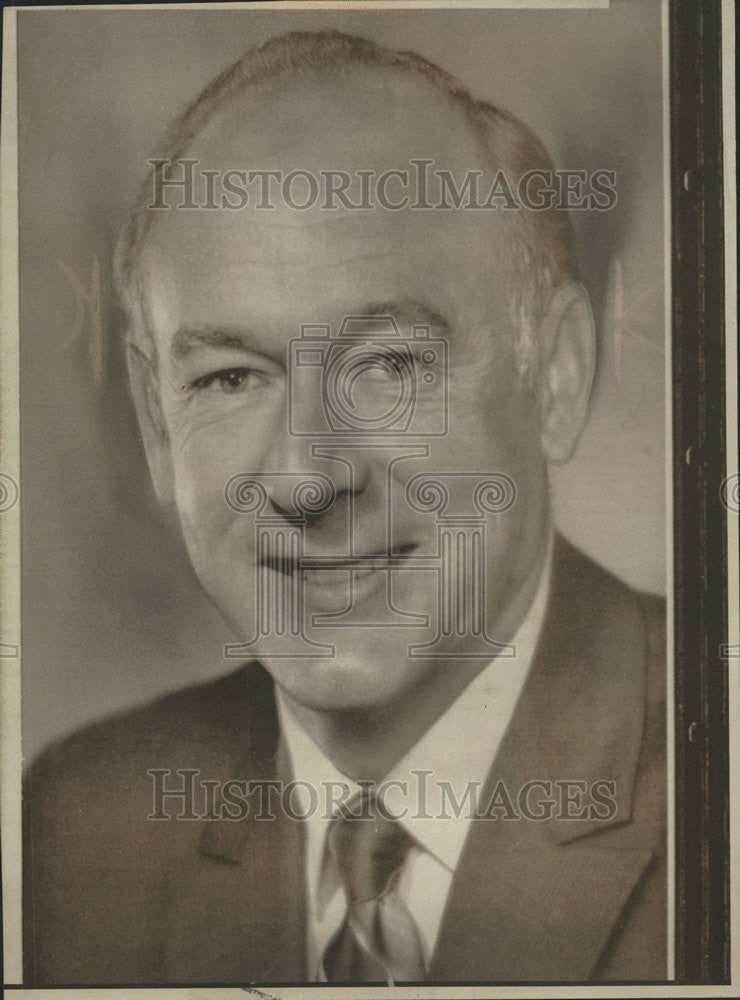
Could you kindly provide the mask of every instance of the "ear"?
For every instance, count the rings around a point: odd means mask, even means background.
[[[134,344],[129,342],[128,347],[128,366],[130,381],[137,417],[143,440],[149,468],[156,494],[161,503],[172,503],[174,499],[174,482],[169,441],[161,405],[156,363]]]
[[[541,440],[544,457],[554,464],[564,463],[572,456],[584,425],[594,376],[596,346],[594,320],[588,296],[581,283],[574,282],[563,286],[555,293],[539,330],[540,360],[538,386],[541,414]]]

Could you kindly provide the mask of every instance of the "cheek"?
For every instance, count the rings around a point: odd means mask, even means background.
[[[512,371],[510,382],[506,385],[491,385],[481,395],[481,400],[476,409],[476,418],[481,429],[477,433],[488,440],[491,450],[499,461],[504,463],[504,471],[511,475],[518,469],[535,465],[541,459],[540,436],[540,417],[536,397],[528,390],[519,386]]]
[[[539,439],[539,415],[535,397],[515,386],[499,386],[497,391],[489,386],[472,386],[466,398],[457,400],[451,415],[450,433],[434,448],[430,457],[432,466],[444,471],[466,473],[453,481],[454,497],[450,507],[457,503],[460,514],[475,517],[482,516],[472,502],[471,486],[489,477],[493,485],[486,499],[495,509],[484,514],[486,559],[489,574],[501,575],[530,532],[537,527],[542,499],[544,468]]]
[[[241,454],[233,438],[210,435],[191,435],[184,439],[175,439],[172,443],[172,461],[174,478],[175,500],[186,543],[194,562],[201,563],[205,547],[212,554],[214,543],[228,535],[239,516],[226,502],[226,485],[233,476],[243,471],[248,460]]]
[[[225,502],[221,475],[217,469],[203,463],[197,464],[186,460],[180,455],[174,462],[175,501],[184,539],[192,562],[200,576],[217,555],[219,539],[227,535],[235,515],[229,510]]]
[[[202,519],[203,524],[225,519],[229,512],[225,497],[226,486],[234,476],[257,471],[262,468],[265,452],[271,439],[271,412],[249,413],[238,410],[231,414],[212,417],[198,415],[195,419],[176,415],[169,424],[177,506],[183,518]]]
[[[511,476],[536,459],[539,453],[539,431],[538,412],[534,398],[515,389],[472,384],[465,395],[451,393],[449,431],[432,449],[433,453],[443,457],[448,468],[473,469],[483,473],[504,472]]]

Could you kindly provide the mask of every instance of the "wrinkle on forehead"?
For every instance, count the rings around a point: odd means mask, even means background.
[[[340,209],[335,212],[324,211],[317,207],[300,212],[278,203],[273,210],[246,209],[238,211],[210,210],[184,212],[173,210],[159,214],[150,233],[149,251],[145,248],[143,258],[156,259],[163,254],[174,257],[186,272],[189,262],[212,261],[236,267],[321,269],[395,257],[400,265],[438,266],[445,260],[445,268],[455,271],[461,266],[475,270],[494,270],[506,237],[503,225],[490,212],[445,210],[421,211],[408,208],[395,212],[379,208],[366,212]]]

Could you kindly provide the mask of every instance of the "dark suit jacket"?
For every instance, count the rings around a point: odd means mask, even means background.
[[[25,976],[27,985],[292,983],[306,981],[302,825],[276,811],[277,819],[152,821],[152,769],[197,769],[204,779],[275,779],[281,755],[271,678],[254,662],[217,681],[180,692],[87,729],[47,750],[29,771],[25,801]],[[532,780],[616,781],[617,814],[609,820],[473,821],[448,900],[430,972],[432,982],[656,980],[666,979],[666,825],[664,608],[659,599],[637,595],[560,539],[556,546],[551,594],[545,624],[525,688],[490,774],[491,787],[501,779],[513,790]]]

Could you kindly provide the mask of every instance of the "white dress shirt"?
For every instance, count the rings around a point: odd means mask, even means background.
[[[435,947],[445,904],[475,809],[464,796],[476,781],[482,789],[524,685],[542,626],[549,590],[551,544],[534,601],[511,642],[517,655],[497,657],[487,664],[377,787],[389,812],[397,816],[415,840],[394,888],[409,909],[419,929],[427,969]],[[322,967],[323,952],[343,921],[347,906],[339,877],[327,848],[327,834],[332,815],[332,804],[345,802],[362,787],[339,771],[302,728],[276,688],[280,723],[297,785],[292,800],[306,825],[306,882],[309,979],[326,982]],[[424,785],[424,805],[419,808],[419,786]],[[463,807],[457,810],[449,791]],[[318,797],[305,786],[320,790]]]

